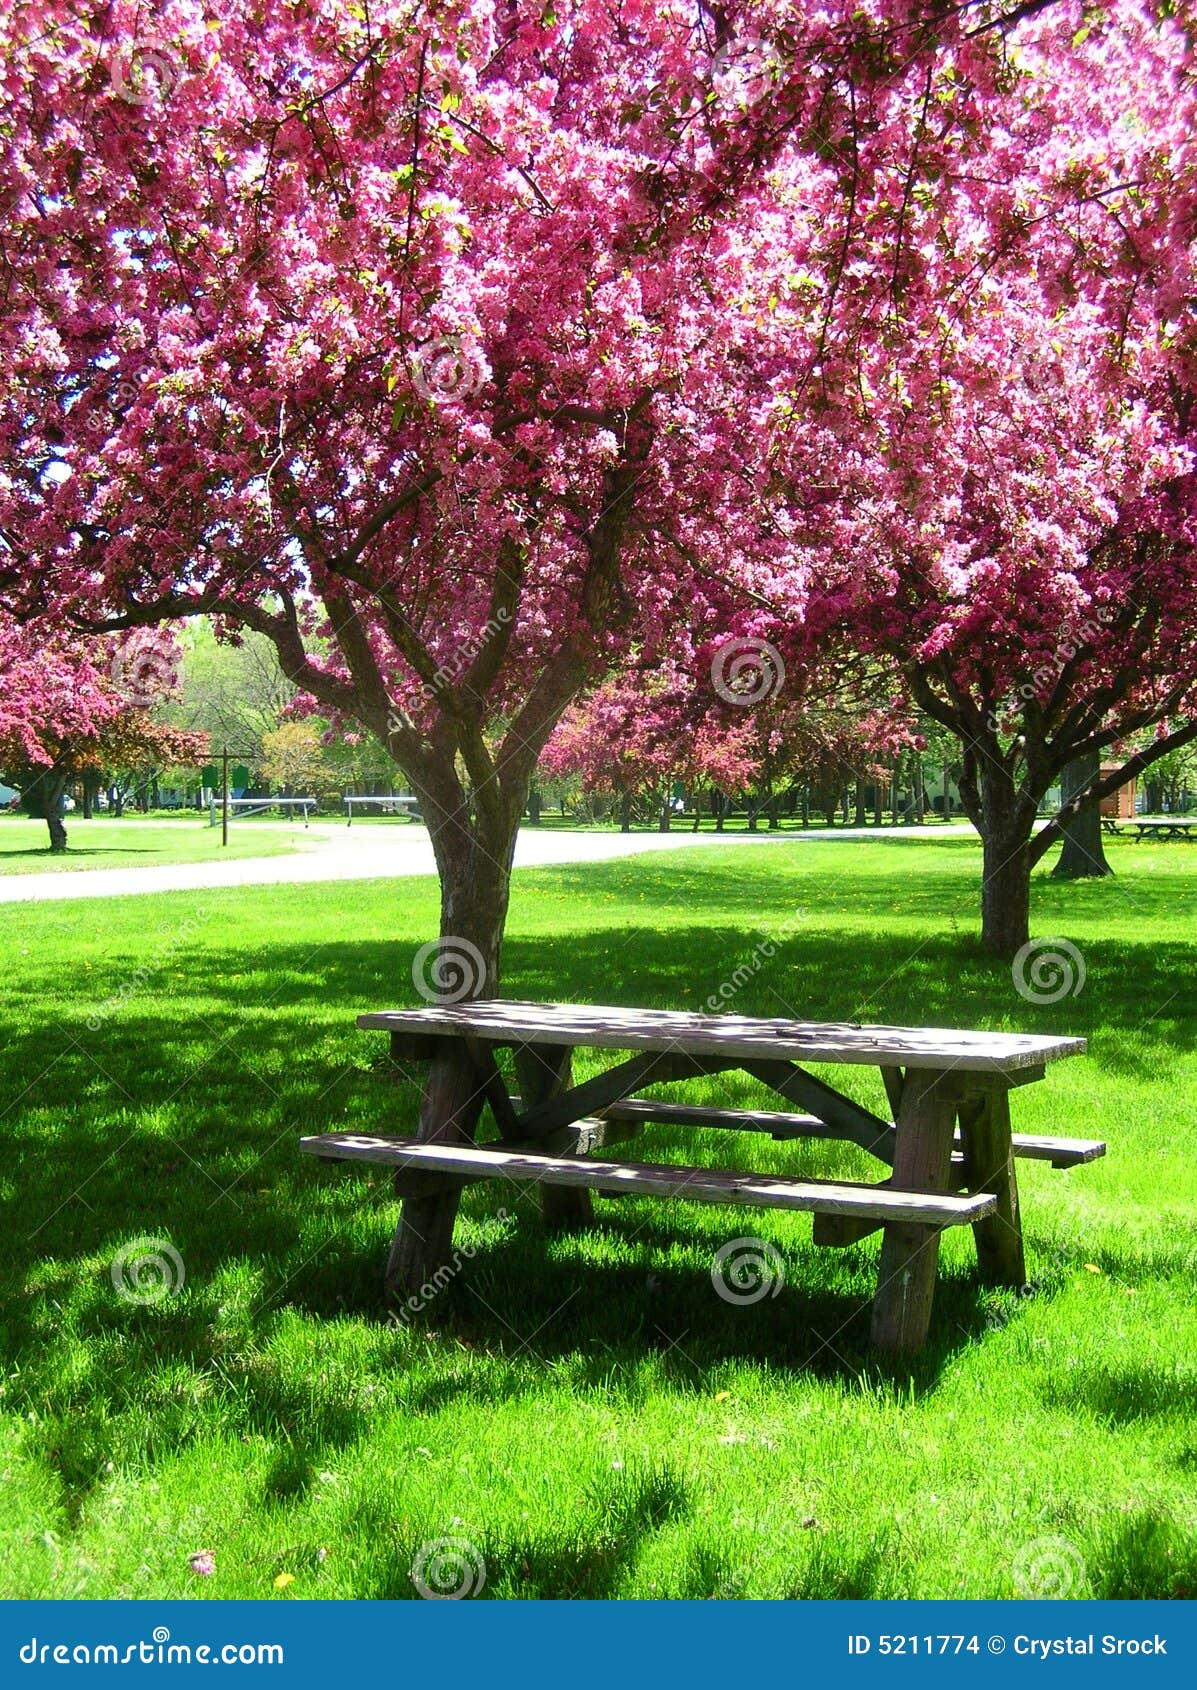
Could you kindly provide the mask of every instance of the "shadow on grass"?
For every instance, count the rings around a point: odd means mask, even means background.
[[[355,1030],[357,1012],[414,998],[405,946],[357,937],[267,949],[208,936],[142,994],[89,1029],[124,965],[114,951],[107,978],[50,975],[43,1007],[27,996],[12,1003],[25,1019],[7,1033],[2,1344],[16,1379],[8,1398],[47,1415],[46,1450],[70,1498],[82,1497],[111,1453],[113,1405],[132,1404],[131,1447],[185,1443],[234,1394],[252,1431],[304,1426],[294,1456],[281,1457],[271,1483],[281,1496],[300,1492],[317,1453],[370,1436],[370,1410],[353,1402],[314,1406],[254,1357],[288,1316],[353,1317],[375,1327],[382,1363],[404,1388],[415,1336],[387,1330],[380,1269],[396,1212],[386,1180],[320,1166],[295,1152],[299,1135],[328,1130],[411,1132],[415,1124],[418,1074],[397,1090],[375,1069],[385,1041]],[[566,1370],[577,1385],[636,1393],[638,1365],[648,1356],[674,1391],[706,1390],[709,1371],[731,1358],[764,1361],[781,1370],[857,1379],[896,1396],[933,1390],[947,1361],[984,1332],[977,1280],[953,1264],[940,1280],[931,1345],[906,1367],[882,1368],[867,1348],[876,1242],[848,1252],[816,1251],[797,1221],[627,1204],[601,1207],[598,1232],[572,1241],[548,1236],[524,1200],[516,1233],[483,1245],[461,1281],[438,1298],[427,1339],[469,1349],[480,1376],[412,1382],[402,1400],[425,1413],[462,1394],[518,1396],[542,1365]],[[758,864],[708,870],[685,894],[686,925],[599,928],[507,942],[505,991],[518,997],[699,1008],[743,962],[753,970],[733,999],[739,1013],[1070,1032],[1090,1036],[1100,1069],[1151,1078],[1197,1031],[1197,986],[1188,945],[1086,942],[1087,990],[1050,1007],[1027,1004],[977,945],[941,932],[906,939],[868,924],[893,906],[864,862],[852,912],[862,930],[837,931],[843,885],[823,908],[819,880],[778,861],[764,878]],[[747,1308],[723,1304],[709,1283],[712,1243],[746,1231],[782,1240],[788,1282],[780,1295]],[[117,1251],[136,1238],[170,1241],[186,1264],[185,1293],[147,1307],[123,1301],[109,1271]],[[1130,1420],[1158,1395],[1152,1381],[1076,1380],[1075,1403]],[[587,867],[588,893],[627,889],[677,897],[667,864],[640,862]],[[758,966],[762,905],[777,909],[779,877],[809,912],[808,922]],[[1049,1080],[1064,1101],[1085,1091],[1082,1064],[1067,1064]],[[737,1136],[716,1147],[722,1165],[753,1165],[754,1143]],[[202,1414],[184,1387],[192,1372],[215,1378],[215,1394]],[[539,871],[538,884],[576,890],[578,871]],[[943,890],[914,888],[906,912],[919,915]],[[482,1220],[504,1201],[467,1199],[465,1215]],[[1146,966],[1161,1010],[1144,1026]],[[704,925],[702,911],[719,903],[725,922]],[[532,1553],[575,1555],[575,1548],[531,1545]],[[727,924],[728,908],[744,910],[745,927]],[[863,1084],[860,1074],[838,1071],[839,1084]],[[579,1548],[583,1572],[598,1551]]]

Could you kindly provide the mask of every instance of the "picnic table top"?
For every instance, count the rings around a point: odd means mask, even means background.
[[[497,1043],[566,1045],[627,1050],[673,1050],[695,1055],[838,1063],[1008,1073],[1042,1065],[1086,1051],[1084,1038],[754,1018],[734,1015],[490,999],[481,999],[457,1005],[430,1005],[420,1009],[378,1011],[358,1016],[358,1027],[429,1036],[471,1036]]]

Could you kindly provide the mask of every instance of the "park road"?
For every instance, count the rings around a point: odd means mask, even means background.
[[[296,824],[241,821],[234,826],[279,827],[298,835],[293,855],[131,868],[102,868],[26,874],[0,878],[0,903],[73,899],[250,885],[291,884],[435,875],[436,869],[428,833],[420,824],[360,825],[351,829],[342,824],[314,822],[306,831]],[[684,848],[722,846],[751,849],[800,840],[885,840],[973,833],[970,825],[941,826],[736,833],[690,832],[688,828],[664,833],[631,833],[525,828],[518,838],[515,857],[516,868],[594,862]]]

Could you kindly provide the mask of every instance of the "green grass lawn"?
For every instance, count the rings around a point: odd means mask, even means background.
[[[222,847],[220,827],[210,828],[207,818],[192,814],[173,819],[94,817],[87,821],[75,814],[67,815],[68,851],[54,856],[49,849],[46,822],[15,816],[0,816],[0,875],[110,868],[137,868],[169,864],[188,864],[233,858],[258,858],[290,853],[304,835],[303,823],[240,817],[231,826],[228,847]]]
[[[867,1344],[877,1239],[843,1251],[814,1250],[805,1216],[624,1200],[602,1205],[593,1232],[548,1236],[531,1197],[491,1185],[466,1192],[457,1239],[475,1252],[419,1321],[390,1323],[380,1276],[396,1209],[381,1171],[321,1165],[295,1153],[300,1134],[330,1129],[408,1130],[416,1092],[387,1084],[381,1037],[354,1030],[361,1009],[415,1002],[409,956],[436,928],[430,881],[259,888],[6,909],[3,1322],[0,1593],[7,1596],[410,1597],[422,1545],[461,1538],[486,1565],[485,1597],[1012,1597],[1045,1561],[1077,1596],[1183,1597],[1197,1595],[1197,1244],[1197,987],[1191,963],[1197,856],[1182,845],[1111,846],[1116,882],[1036,886],[1035,931],[1075,942],[1088,970],[1083,991],[1052,1006],[1028,1005],[974,941],[979,848],[948,840],[699,852],[517,874],[504,976],[510,996],[698,1006],[796,910],[803,919],[732,1001],[736,1011],[1085,1034],[1093,1051],[1013,1096],[1018,1127],[1107,1137],[1107,1159],[1069,1172],[1019,1164],[1033,1296],[982,1287],[960,1230],[945,1236],[931,1345],[909,1365],[880,1366]],[[652,1130],[632,1155],[874,1178],[876,1167],[854,1148]],[[738,1235],[758,1235],[783,1253],[785,1288],[750,1306],[729,1306],[711,1287],[712,1252]],[[111,1279],[114,1256],[137,1239],[167,1240],[186,1268],[182,1291],[145,1306],[121,1300]],[[741,1103],[755,1093],[727,1076],[687,1088],[694,1100]],[[882,1088],[866,1070],[833,1074],[877,1109]],[[205,1549],[216,1561],[207,1578],[188,1564]]]

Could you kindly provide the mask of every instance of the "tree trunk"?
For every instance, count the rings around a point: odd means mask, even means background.
[[[867,824],[867,814],[865,800],[865,792],[863,782],[857,778],[854,791],[854,810],[853,825],[857,828],[864,828]]]
[[[727,800],[726,794],[722,790],[718,790],[713,795],[713,804],[715,820],[715,829],[716,833],[722,833],[724,829]]]
[[[47,822],[51,853],[66,853],[68,848],[67,833],[63,818],[63,806],[66,784],[66,775],[51,771],[45,778],[45,818]]]
[[[515,795],[470,819],[463,801],[450,808],[439,793],[414,787],[428,824],[441,881],[440,945],[417,952],[412,977],[418,993],[430,1003],[456,1003],[495,995],[498,987],[502,941],[509,900],[511,862],[527,793]],[[452,1234],[461,1191],[452,1187],[432,1197],[406,1197],[386,1270],[387,1283],[398,1296],[414,1296],[443,1269],[453,1270]],[[462,1049],[447,1043],[444,1055],[431,1062],[421,1105],[419,1137],[423,1143],[472,1143],[482,1107],[482,1091]]]
[[[1018,842],[1005,835],[983,836],[982,943],[986,949],[1004,960],[1011,960],[1029,939],[1030,866],[1028,853],[1029,837]]]
[[[630,792],[625,791],[621,796],[620,827],[620,832],[626,834],[631,832],[632,798]]]
[[[768,819],[768,827],[770,831],[776,831],[780,829],[781,824],[778,806],[778,798],[771,788],[766,798],[765,807]]]
[[[962,805],[983,840],[982,945],[993,954],[1009,962],[1028,941],[1032,836],[1035,822],[1037,801],[1034,792],[1017,785],[1009,769],[1000,761],[996,744],[989,750],[966,748],[959,784]]]
[[[1095,803],[1089,805],[1065,826],[1061,855],[1052,871],[1052,879],[1100,878],[1111,875],[1112,871],[1105,857],[1099,805]],[[1100,774],[1100,753],[1093,753],[1067,764],[1061,774],[1061,799],[1066,804]]]
[[[667,790],[662,799],[659,815],[658,832],[667,833],[671,830],[671,799]]]
[[[534,788],[529,792],[528,805],[528,820],[531,825],[539,825],[541,818],[542,801],[540,791]]]

